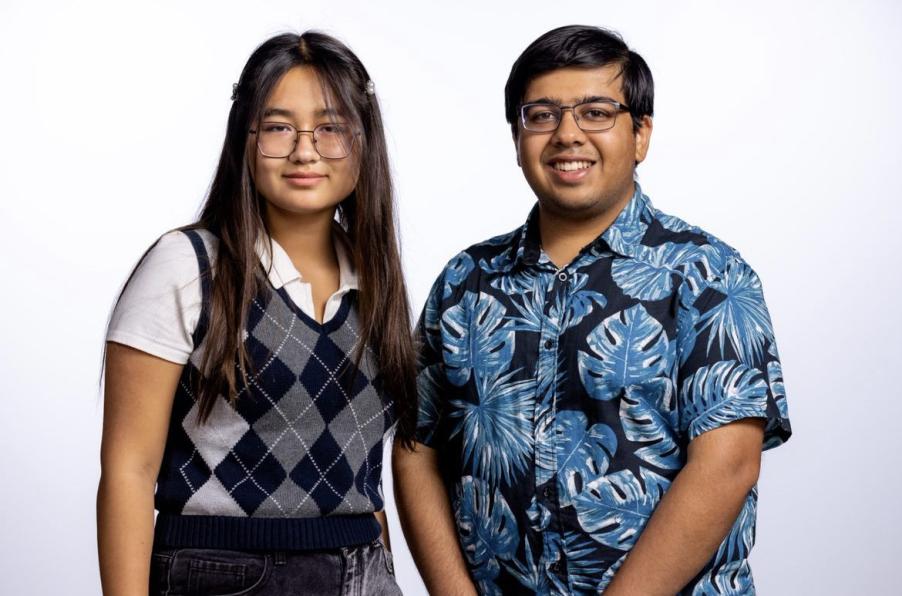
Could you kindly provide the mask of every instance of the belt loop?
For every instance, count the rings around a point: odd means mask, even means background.
[[[278,566],[285,565],[287,561],[287,557],[285,551],[274,551],[273,556],[274,564]]]

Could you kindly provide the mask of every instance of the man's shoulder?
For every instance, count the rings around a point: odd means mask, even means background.
[[[478,279],[483,276],[502,274],[510,270],[516,258],[522,227],[471,245],[458,253],[446,263],[436,281],[431,294],[431,298],[447,305],[458,301],[466,289],[479,285]]]
[[[740,263],[747,266],[737,249],[701,227],[691,224],[676,216],[665,213],[657,209],[653,209],[651,222],[642,241],[642,246],[636,258],[676,270],[684,270],[688,267],[701,265],[705,267],[706,276],[710,279],[720,277],[729,263]]]
[[[468,269],[468,273],[478,270],[485,272],[497,272],[511,265],[516,257],[522,227],[518,227],[512,231],[472,244],[455,255],[446,265],[443,271],[456,271],[464,267]]]

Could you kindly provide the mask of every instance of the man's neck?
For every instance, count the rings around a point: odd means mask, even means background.
[[[539,211],[539,231],[543,251],[558,268],[563,268],[571,262],[585,246],[589,244],[609,228],[632,197],[632,193],[601,212],[588,217],[571,217],[557,213],[552,210],[546,209],[540,204]]]

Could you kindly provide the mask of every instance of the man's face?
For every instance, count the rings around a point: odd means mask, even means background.
[[[558,130],[551,132],[530,132],[519,125],[519,134],[516,140],[518,163],[543,208],[563,217],[580,218],[596,216],[614,208],[621,208],[634,193],[633,178],[635,164],[645,159],[652,127],[651,118],[646,117],[638,131],[634,132],[630,113],[619,113],[612,129],[600,132],[585,132],[577,126],[571,110],[564,110]],[[592,68],[570,67],[554,70],[534,78],[527,87],[523,103],[547,102],[570,106],[592,99],[605,98],[625,104],[618,65]]]

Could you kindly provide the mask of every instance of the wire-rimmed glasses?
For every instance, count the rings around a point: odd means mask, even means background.
[[[354,130],[344,124],[338,123],[326,123],[318,125],[312,130],[299,130],[289,123],[270,121],[263,121],[258,128],[249,132],[256,135],[258,149],[263,156],[273,158],[285,158],[292,154],[295,150],[301,134],[312,134],[314,148],[321,157],[329,159],[338,159],[346,157],[350,154],[356,134]]]
[[[520,109],[521,122],[524,129],[533,132],[555,132],[562,121],[564,111],[571,110],[578,128],[586,132],[599,132],[611,129],[615,124],[617,115],[622,112],[630,112],[630,107],[613,100],[597,100],[579,103],[569,106],[543,102],[523,104]]]

